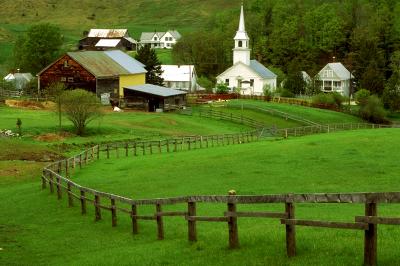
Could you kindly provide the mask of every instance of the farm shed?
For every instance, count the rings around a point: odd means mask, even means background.
[[[157,111],[157,109],[161,109],[164,111],[174,110],[183,108],[186,104],[186,92],[165,87],[149,84],[142,84],[144,85],[128,86],[124,87],[125,103],[126,106],[151,112]]]
[[[53,83],[60,82],[64,83],[67,88],[81,88],[96,93],[98,97],[105,93],[110,94],[110,98],[119,98],[123,97],[123,87],[126,86],[145,84],[145,75],[146,71],[143,64],[123,52],[118,49],[113,51],[92,51],[70,52],[66,54],[56,61],[38,73],[38,81],[40,90],[44,89]]]
[[[137,42],[133,38],[129,36],[129,33],[127,29],[91,29],[86,37],[79,41],[79,50],[99,50],[114,49],[116,48],[121,49],[132,50],[136,50],[137,46]]]
[[[22,90],[30,83],[33,78],[32,74],[30,73],[21,73],[17,72],[19,73],[10,73],[2,79],[4,80],[4,81],[12,83],[16,90]]]

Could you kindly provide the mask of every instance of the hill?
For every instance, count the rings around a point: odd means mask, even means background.
[[[76,41],[83,37],[83,31],[93,28],[127,28],[133,38],[139,38],[142,31],[163,31],[169,29],[176,29],[182,33],[201,28],[217,11],[238,8],[240,1],[220,0],[216,1],[208,0],[201,1],[191,0],[173,0],[169,1],[155,0],[119,1],[121,0],[100,1],[94,0],[81,1],[75,0],[68,1],[42,0],[32,1],[16,0],[4,0],[0,12],[0,74],[6,73],[7,69],[6,65],[11,63],[13,43],[18,36],[26,31],[28,27],[34,23],[47,22],[58,25],[62,29],[65,43],[65,49],[73,49],[76,45]]]

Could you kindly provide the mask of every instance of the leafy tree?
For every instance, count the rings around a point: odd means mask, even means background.
[[[369,97],[366,103],[360,107],[359,111],[359,115],[364,119],[369,121],[373,123],[388,123],[387,117],[386,119],[387,113],[385,109],[384,109],[382,101],[375,95],[373,95]]]
[[[135,56],[135,59],[139,61],[145,65],[145,69],[147,70],[146,77],[146,83],[162,86],[164,81],[162,77],[161,76],[162,74],[161,63],[158,59],[154,49],[151,49],[149,45],[144,45],[144,46],[140,48]]]
[[[14,59],[16,66],[28,72],[37,73],[56,59],[60,55],[63,42],[63,37],[58,27],[54,25],[46,23],[38,24],[30,27],[26,35],[21,37],[16,41],[14,49]]]
[[[357,104],[361,105],[365,105],[367,103],[368,99],[369,98],[371,94],[369,90],[363,89],[359,89],[355,94],[355,100]]]
[[[65,87],[64,83],[58,82],[56,83],[50,84],[50,85],[47,89],[47,94],[56,104],[56,110],[55,110],[58,116],[59,124],[59,131],[63,130],[62,129],[62,114],[63,100],[63,96],[62,96],[66,88]]]
[[[212,92],[212,90],[214,83],[206,77],[204,76],[200,76],[197,80],[198,84],[202,87],[206,89],[206,91],[211,92]]]
[[[66,91],[62,94],[63,112],[66,116],[73,124],[76,130],[76,134],[81,136],[84,134],[86,127],[88,123],[102,115],[101,109],[101,105],[99,100],[94,93],[85,90],[79,89],[72,90]]]
[[[391,110],[392,112],[400,110],[400,73],[394,73],[387,83],[382,96],[382,99],[385,107]]]

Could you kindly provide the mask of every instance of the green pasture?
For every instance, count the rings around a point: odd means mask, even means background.
[[[228,103],[228,107],[241,108],[242,104],[245,106],[262,108],[275,110],[283,112],[288,114],[306,119],[320,124],[339,123],[361,123],[365,122],[361,118],[347,114],[339,112],[328,110],[316,108],[312,108],[298,105],[294,105],[279,103],[262,101],[248,100],[232,100]]]
[[[100,142],[128,139],[158,139],[172,136],[195,135],[207,135],[240,132],[250,130],[250,128],[239,124],[193,116],[182,115],[175,113],[161,113],[129,112],[115,113],[108,110],[103,117],[93,121],[88,126],[86,135],[81,137],[74,135],[72,125],[65,117],[62,121],[63,128],[68,134],[63,142],[68,143],[77,143]],[[25,139],[29,141],[38,136],[48,133],[58,133],[58,118],[55,112],[47,110],[32,110],[22,109],[0,106],[0,129],[10,129],[16,132],[16,121],[19,117],[22,121],[22,131]]]
[[[165,241],[156,241],[156,225],[154,221],[139,221],[139,235],[132,235],[129,215],[118,212],[118,226],[112,229],[109,211],[102,211],[103,219],[94,223],[94,212],[89,203],[87,216],[81,216],[78,201],[74,208],[68,208],[65,196],[60,202],[46,190],[41,192],[39,180],[20,182],[10,181],[0,187],[0,207],[2,211],[0,218],[0,264],[9,265],[55,264],[60,265],[265,265],[361,265],[363,260],[363,231],[297,227],[297,257],[290,259],[286,258],[284,226],[277,220],[249,218],[239,219],[239,238],[241,246],[238,250],[228,250],[228,229],[225,223],[198,222],[198,242],[190,245],[187,240],[187,224],[182,217],[165,217]],[[211,194],[227,194],[227,190],[234,189],[241,195],[250,195],[295,192],[348,192],[371,191],[399,191],[398,173],[400,155],[396,148],[400,138],[397,128],[346,132],[310,136],[279,141],[268,141],[166,154],[113,159],[102,159],[75,173],[72,179],[79,183],[97,189],[135,198],[168,197],[182,195]],[[301,218],[354,221],[354,215],[363,215],[364,206],[356,204],[296,204],[296,217]],[[396,265],[400,262],[398,257],[400,231],[398,227],[379,225],[378,259],[379,265]],[[198,203],[198,215],[221,215],[227,209],[224,204],[204,204]],[[284,211],[284,204],[239,205],[238,210]],[[378,208],[380,215],[396,217],[400,216],[399,205],[381,204]],[[154,214],[154,207],[139,207],[139,214]],[[186,205],[165,206],[164,210],[185,210]]]

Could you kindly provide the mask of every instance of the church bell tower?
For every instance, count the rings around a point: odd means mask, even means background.
[[[234,38],[235,43],[235,47],[233,50],[233,64],[236,64],[237,62],[241,62],[247,65],[250,65],[250,55],[249,42],[249,38],[245,29],[244,15],[243,8],[243,4],[241,7],[241,11],[239,25],[238,29]]]

